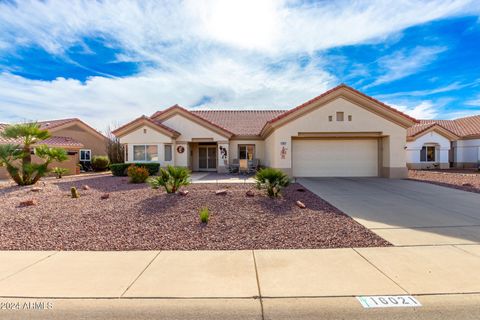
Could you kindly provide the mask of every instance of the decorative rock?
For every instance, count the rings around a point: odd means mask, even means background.
[[[100,199],[105,200],[105,199],[109,199],[109,194],[107,193],[103,194],[102,194],[100,198]]]
[[[220,189],[222,190],[218,190],[214,193],[217,195],[225,195],[227,194],[227,190],[225,189]]]
[[[299,201],[296,201],[296,204],[299,208],[304,209],[306,208],[306,206],[303,202]]]
[[[90,187],[87,185],[83,185],[82,188],[84,190],[90,190]]]
[[[36,201],[34,200],[26,200],[21,202],[20,201],[20,206],[23,207],[36,205]]]
[[[182,196],[186,196],[189,192],[188,190],[182,190],[178,192],[180,193],[179,194]]]
[[[246,192],[246,196],[249,197],[254,197],[255,193],[253,192],[255,191],[249,190]]]
[[[42,188],[38,187],[33,187],[30,191],[34,192],[38,192],[42,190]]]
[[[473,187],[473,185],[469,183],[463,183],[462,186],[469,187]]]

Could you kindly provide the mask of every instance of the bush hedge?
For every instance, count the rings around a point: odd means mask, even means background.
[[[109,168],[109,164],[110,162],[108,157],[106,156],[94,156],[92,159],[92,167],[94,170],[95,171],[104,171],[108,169]]]
[[[129,166],[133,164],[134,165],[140,167],[144,167],[149,171],[149,175],[152,176],[157,175],[160,168],[160,164],[158,163],[117,163],[113,164],[110,164],[110,171],[111,169],[113,175],[116,176],[127,176],[127,170]]]

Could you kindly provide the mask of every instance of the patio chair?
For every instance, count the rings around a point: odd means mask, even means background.
[[[249,160],[248,171],[249,174],[254,173],[258,170],[259,164],[259,159],[254,159],[250,161]]]
[[[239,159],[232,159],[231,163],[229,164],[228,169],[229,173],[238,173],[239,171]]]

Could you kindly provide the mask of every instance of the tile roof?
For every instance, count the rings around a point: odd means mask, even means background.
[[[54,147],[73,148],[81,148],[85,146],[81,143],[72,138],[68,137],[57,136],[53,136],[49,138],[38,143],[37,144],[37,145],[41,145],[45,144],[50,147]]]
[[[60,119],[43,121],[39,121],[37,122],[40,126],[41,129],[46,130],[54,128],[71,122],[80,121],[82,121],[77,118],[69,118],[65,119]]]
[[[476,115],[474,116],[466,117],[453,120],[422,120],[417,124],[411,127],[407,131],[407,136],[412,137],[428,129],[436,124],[453,133],[460,137],[464,137],[475,136],[480,135],[480,115]]]
[[[208,121],[228,130],[236,135],[243,136],[255,136],[259,135],[261,130],[266,122],[276,117],[285,112],[285,110],[194,110],[190,112]]]
[[[174,135],[179,135],[181,134],[177,131],[165,125],[159,121],[153,120],[150,118],[144,115],[141,116],[119,127],[111,133],[115,134],[126,128],[134,123],[142,120],[150,123],[154,126],[158,126],[158,127],[170,132]]]

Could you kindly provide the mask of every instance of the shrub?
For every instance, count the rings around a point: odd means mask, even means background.
[[[160,187],[164,187],[167,193],[176,193],[181,186],[185,186],[190,184],[189,180],[190,176],[190,171],[186,168],[182,167],[178,167],[168,166],[167,169],[160,169],[159,176],[149,179],[149,183],[153,189],[157,189]]]
[[[95,172],[96,171],[104,171],[108,169],[109,165],[110,162],[108,157],[106,156],[94,156],[92,159],[92,166]]]
[[[152,176],[157,175],[160,167],[160,163],[113,163],[115,164],[110,164],[109,168],[114,176],[126,176],[128,175],[127,170],[129,166],[133,165],[146,168],[148,171],[150,176]]]
[[[203,223],[208,223],[209,219],[209,211],[208,207],[206,207],[201,209],[199,214],[200,218],[200,221]]]
[[[56,174],[57,179],[63,178],[62,177],[63,175],[67,173],[68,173],[69,170],[65,168],[55,167],[52,170],[52,172]]]
[[[76,188],[77,187],[71,187],[71,197],[74,198],[79,198],[79,194]]]
[[[269,197],[277,197],[280,193],[283,188],[289,185],[290,181],[289,176],[280,170],[271,168],[265,168],[260,170],[259,170],[255,176],[256,184],[258,189],[265,189]]]
[[[127,172],[129,173],[127,173],[130,179],[129,180],[130,183],[144,183],[147,179],[149,177],[149,173],[147,169],[144,167],[140,167],[133,164],[128,167]]]

